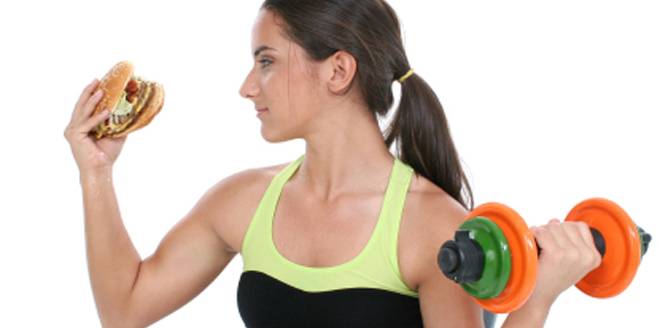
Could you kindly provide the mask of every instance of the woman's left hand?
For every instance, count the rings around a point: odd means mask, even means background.
[[[601,262],[601,257],[595,246],[588,225],[583,222],[560,222],[556,219],[552,219],[548,224],[531,228],[541,249],[536,286],[529,300],[550,306],[563,291],[576,284],[587,274],[598,267]]]

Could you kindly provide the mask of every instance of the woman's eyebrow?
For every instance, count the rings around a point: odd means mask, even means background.
[[[261,45],[255,50],[253,56],[256,57],[258,56],[260,52],[267,50],[269,50],[278,51],[274,48],[270,47],[266,45]]]

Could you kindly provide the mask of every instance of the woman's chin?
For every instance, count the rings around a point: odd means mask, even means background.
[[[292,139],[293,138],[289,138],[285,135],[276,133],[273,133],[273,131],[269,131],[265,129],[263,125],[262,124],[261,133],[261,134],[264,140],[271,143],[277,143],[287,141]]]
[[[263,125],[262,124],[261,132],[262,138],[268,142],[272,143],[277,142],[278,142],[276,136],[277,135],[274,135],[265,129]]]

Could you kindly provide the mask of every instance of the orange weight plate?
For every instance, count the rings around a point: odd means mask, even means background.
[[[575,206],[567,216],[566,221],[581,221],[587,223],[587,225],[600,231],[606,244],[606,250],[600,266],[585,276],[576,286],[585,293],[592,296],[602,298],[611,297],[617,295],[627,288],[635,275],[641,259],[641,253],[639,235],[636,225],[622,208],[612,201],[602,198],[592,198],[584,201]]]
[[[467,217],[472,218],[478,216],[486,217],[499,226],[508,242],[511,255],[511,272],[509,281],[503,291],[496,297],[488,299],[475,299],[476,302],[489,311],[497,313],[506,313],[513,312],[524,304],[532,293],[536,282],[538,266],[537,250],[533,234],[530,230],[521,216],[512,209],[503,204],[491,202],[478,206]]]

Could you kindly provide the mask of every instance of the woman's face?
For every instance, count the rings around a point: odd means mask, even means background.
[[[261,134],[268,142],[279,142],[298,138],[305,134],[304,128],[310,126],[310,122],[320,110],[320,106],[322,102],[317,84],[316,64],[308,60],[303,49],[284,37],[280,24],[285,24],[268,10],[261,10],[256,19],[252,33],[252,49],[254,64],[240,89],[240,95],[253,101],[255,109],[269,108],[258,116],[262,123]]]

